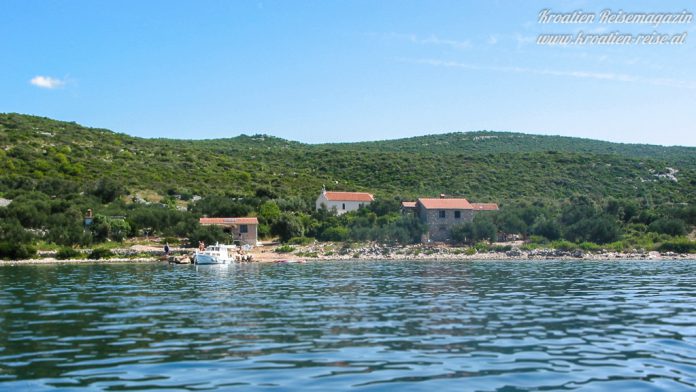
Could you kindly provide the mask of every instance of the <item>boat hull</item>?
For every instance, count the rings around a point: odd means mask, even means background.
[[[202,265],[224,264],[228,264],[227,260],[222,260],[215,256],[203,254],[196,254],[195,259],[195,264]]]

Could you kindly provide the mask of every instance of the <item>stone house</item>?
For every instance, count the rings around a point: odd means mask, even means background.
[[[200,225],[213,225],[222,227],[224,231],[229,232],[232,236],[235,242],[239,242],[241,244],[256,246],[258,241],[258,219],[255,217],[241,217],[219,218],[204,218],[199,219]]]
[[[475,214],[484,211],[495,211],[499,209],[496,203],[471,203],[464,198],[446,198],[443,194],[438,198],[419,198],[416,202],[416,213],[422,222],[427,225],[428,229],[427,233],[423,235],[422,242],[446,242],[451,241],[451,228],[457,225],[473,221]]]
[[[343,192],[327,191],[323,188],[321,193],[316,200],[316,210],[319,210],[324,207],[329,210],[335,209],[336,213],[340,215],[350,211],[356,211],[361,207],[370,204],[374,199],[373,195],[369,193],[359,192]]]

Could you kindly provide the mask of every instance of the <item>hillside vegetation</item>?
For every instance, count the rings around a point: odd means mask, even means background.
[[[39,117],[13,114],[0,114],[0,170],[1,192],[17,188],[20,182],[38,182],[57,178],[73,181],[84,187],[106,176],[118,180],[132,193],[142,190],[204,195],[253,195],[258,187],[267,187],[284,196],[315,197],[322,184],[334,189],[371,191],[378,195],[412,197],[444,193],[465,196],[473,200],[505,201],[534,198],[564,198],[579,194],[594,197],[644,198],[651,203],[690,202],[696,192],[696,148],[619,144],[575,138],[488,132],[456,133],[388,141],[339,144],[309,145],[263,135],[241,136],[227,139],[194,141],[188,140],[144,139]],[[670,168],[677,170],[675,179],[661,175],[670,173]]]
[[[222,232],[197,226],[198,216],[259,215],[261,236],[276,236],[289,242],[293,237],[312,237],[322,240],[365,240],[416,242],[424,229],[417,222],[399,213],[399,201],[440,194],[461,195],[473,201],[500,203],[502,212],[470,227],[457,228],[462,242],[491,239],[500,231],[550,240],[590,241],[604,243],[633,238],[627,244],[652,246],[689,233],[695,222],[696,186],[696,148],[622,144],[575,138],[496,132],[453,133],[387,141],[310,145],[264,135],[243,136],[214,140],[145,139],[40,117],[15,114],[0,114],[0,197],[13,201],[6,207],[0,207],[0,256],[19,258],[32,249],[15,249],[12,244],[43,243],[82,246],[149,233],[188,238],[192,242],[222,238]],[[312,211],[313,202],[322,186],[335,190],[370,191],[381,201],[367,210],[339,217]],[[95,226],[85,233],[81,225],[81,215],[90,207],[98,214]],[[125,220],[108,217],[125,216]]]

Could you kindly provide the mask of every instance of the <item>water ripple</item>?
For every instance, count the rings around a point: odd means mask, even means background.
[[[654,262],[637,261],[625,262],[344,262],[291,265],[245,265],[220,268],[150,265],[41,265],[0,267],[0,390],[48,390],[56,388],[100,390],[158,389],[212,390],[221,389],[260,390],[275,386],[283,390],[430,390],[434,389],[495,391],[544,390],[694,390],[696,386],[696,263],[692,261]]]

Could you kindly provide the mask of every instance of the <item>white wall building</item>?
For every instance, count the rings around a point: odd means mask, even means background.
[[[371,203],[374,199],[373,195],[369,193],[359,192],[336,192],[323,190],[316,200],[316,209],[319,210],[324,206],[329,210],[335,209],[338,215],[340,215],[350,211],[357,211],[361,206],[365,206]]]

